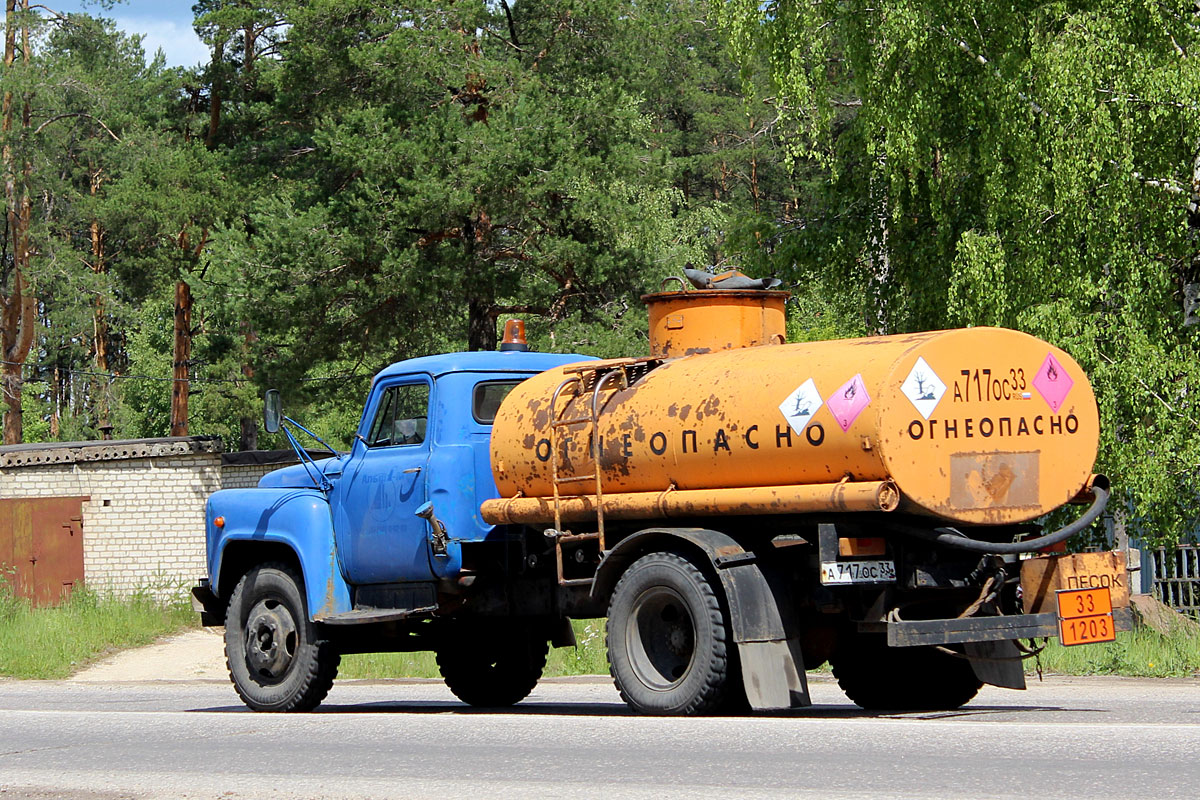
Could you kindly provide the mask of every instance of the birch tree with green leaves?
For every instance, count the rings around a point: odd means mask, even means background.
[[[788,156],[801,168],[823,170],[824,179],[800,212],[806,224],[780,218],[780,257],[797,279],[845,287],[841,306],[847,314],[865,296],[871,327],[883,333],[987,323],[1023,329],[1069,350],[1092,377],[1102,410],[1102,438],[1098,469],[1110,474],[1118,490],[1117,515],[1126,510],[1149,542],[1172,542],[1196,528],[1200,503],[1200,443],[1195,434],[1200,413],[1200,329],[1192,312],[1200,268],[1200,6],[1147,2],[1019,2],[1005,6],[981,2],[816,2],[720,0],[715,13],[738,55],[770,62],[776,102],[798,135]]]

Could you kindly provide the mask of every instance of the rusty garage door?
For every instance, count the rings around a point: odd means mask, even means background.
[[[72,587],[84,577],[82,522],[82,505],[89,497],[58,497],[50,498],[0,499],[0,574],[14,589],[17,596],[29,599],[37,606],[56,605],[68,596]]]

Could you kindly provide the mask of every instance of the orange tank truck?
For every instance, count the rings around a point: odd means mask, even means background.
[[[990,327],[874,338],[727,349],[637,364],[596,393],[580,389],[571,367],[555,369],[527,381],[511,392],[496,419],[492,442],[493,470],[501,496],[518,499],[485,505],[489,521],[552,522],[555,471],[563,478],[593,473],[591,423],[553,426],[553,422],[589,418],[592,400],[597,400],[601,488],[613,516],[641,515],[639,501],[692,514],[717,490],[728,490],[725,503],[707,503],[714,514],[844,510],[906,510],[966,524],[1010,524],[1033,520],[1067,503],[1087,488],[1098,445],[1099,423],[1095,397],[1084,373],[1068,353],[1021,332]],[[559,496],[593,496],[594,481],[559,482]],[[593,513],[587,500],[565,503],[566,520],[577,521]]]
[[[804,671],[827,661],[851,700],[871,709],[947,709],[967,703],[984,683],[1024,689],[1023,661],[1050,635],[1072,644],[1109,640],[1130,624],[1124,554],[1045,555],[1100,518],[1109,494],[1108,479],[1092,473],[1099,440],[1098,409],[1088,378],[1069,353],[1022,332],[984,327],[827,342],[785,343],[785,292],[745,287],[756,282],[731,272],[704,283],[739,287],[648,294],[650,354],[556,367],[514,386],[497,410],[491,436],[491,464],[498,497],[481,503],[480,514],[502,540],[527,542],[508,562],[555,575],[557,604],[568,617],[607,616],[608,657],[615,683],[629,705],[645,713],[692,714],[735,708],[788,708],[808,703]],[[1047,529],[1038,521],[1070,502],[1080,506],[1063,528]]]

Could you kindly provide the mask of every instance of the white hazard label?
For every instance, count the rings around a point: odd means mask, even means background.
[[[923,357],[919,357],[916,363],[906,379],[901,386],[901,390],[912,403],[924,419],[928,420],[946,391],[946,386],[929,366]]]
[[[780,404],[779,408],[793,430],[797,433],[803,433],[816,411],[823,405],[824,401],[815,386],[814,380],[810,378],[793,392]]]

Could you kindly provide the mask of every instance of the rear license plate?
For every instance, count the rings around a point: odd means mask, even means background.
[[[1116,630],[1114,622],[1111,593],[1108,587],[1062,590],[1057,592],[1060,641],[1063,646],[1071,646],[1116,640]]]
[[[821,567],[821,583],[828,585],[884,583],[896,582],[896,574],[894,562],[889,560],[857,561],[822,562]]]

